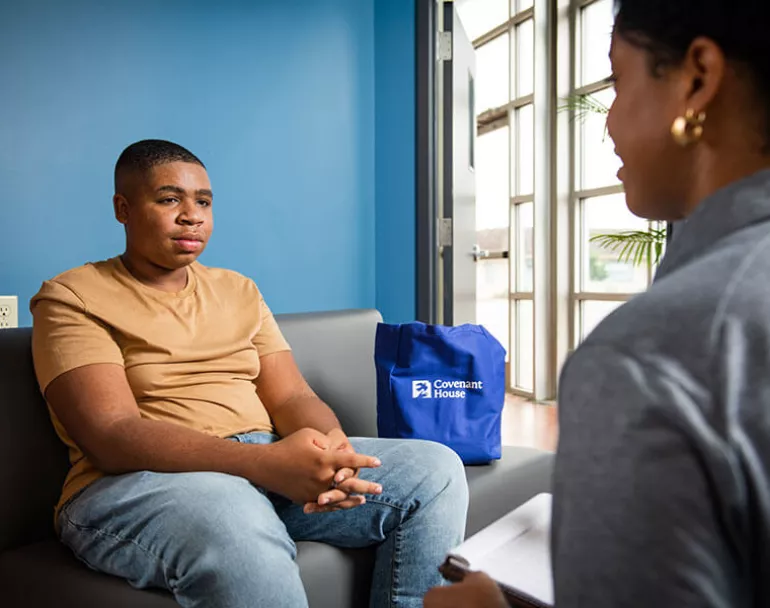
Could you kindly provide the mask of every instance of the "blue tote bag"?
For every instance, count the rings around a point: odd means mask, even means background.
[[[501,418],[505,395],[505,348],[482,326],[468,324],[456,327],[437,326],[417,322],[397,325],[378,324],[375,351],[378,399],[378,432],[380,437],[426,439],[442,443],[457,452],[465,464],[480,464],[499,459],[501,454]]]

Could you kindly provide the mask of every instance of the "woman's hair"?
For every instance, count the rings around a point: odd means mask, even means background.
[[[616,16],[615,32],[626,41],[650,53],[652,73],[658,75],[662,68],[678,64],[683,60],[690,45],[697,37],[705,36],[720,46],[727,60],[740,67],[754,87],[760,107],[765,108],[765,141],[770,152],[770,0],[615,0]]]

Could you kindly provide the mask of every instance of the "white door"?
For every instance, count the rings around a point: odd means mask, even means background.
[[[476,322],[476,257],[474,253],[476,242],[475,179],[475,156],[476,122],[474,103],[475,81],[475,52],[452,3],[445,3],[444,8],[444,31],[451,36],[451,44],[440,45],[440,52],[444,53],[443,70],[443,89],[440,94],[443,111],[442,149],[443,153],[443,228],[450,244],[442,249],[443,281],[443,322],[449,326]]]

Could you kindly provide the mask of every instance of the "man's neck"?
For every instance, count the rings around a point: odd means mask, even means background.
[[[187,266],[180,268],[171,270],[163,268],[144,260],[137,260],[127,252],[120,256],[124,266],[132,276],[140,282],[152,288],[167,292],[174,293],[182,291],[187,285],[188,277]]]

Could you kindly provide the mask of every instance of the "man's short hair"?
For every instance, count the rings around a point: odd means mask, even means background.
[[[144,172],[158,165],[173,162],[186,162],[198,164],[205,169],[204,163],[196,156],[184,147],[169,141],[152,139],[134,142],[122,151],[115,165],[115,185],[116,193],[119,189],[119,176],[131,172]]]

